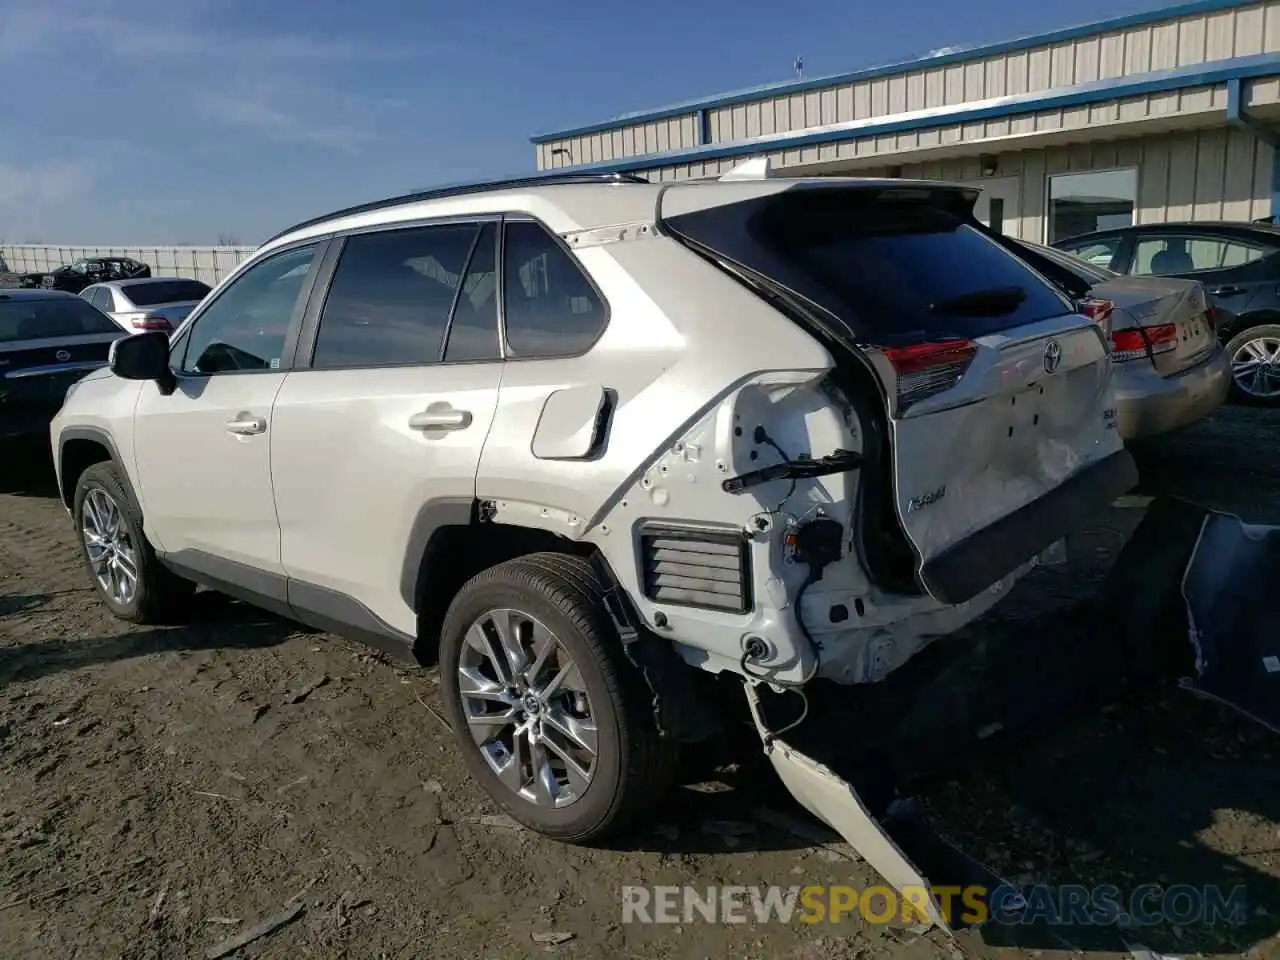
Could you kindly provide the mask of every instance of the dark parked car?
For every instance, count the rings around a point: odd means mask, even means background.
[[[1280,405],[1280,226],[1262,223],[1203,222],[1147,224],[1071,237],[1053,245],[1097,265],[1128,275],[1177,277],[1201,281],[1215,306],[1215,327],[1232,363],[1233,392],[1237,399],[1268,405]]]
[[[30,437],[45,440],[52,419],[63,402],[68,388],[91,370],[107,365],[110,343],[127,335],[113,320],[81,298],[59,291],[9,289],[0,291],[0,442]]]
[[[41,287],[75,293],[79,293],[89,285],[106,281],[151,277],[151,271],[149,266],[131,258],[121,257],[101,257],[83,259],[44,273],[28,273],[23,275],[21,286],[29,288]]]

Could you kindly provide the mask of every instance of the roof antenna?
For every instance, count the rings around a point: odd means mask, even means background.
[[[797,56],[794,61],[793,68],[795,72],[797,80],[803,80],[804,71],[803,56]]]

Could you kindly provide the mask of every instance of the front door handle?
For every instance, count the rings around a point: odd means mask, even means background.
[[[1238,295],[1245,292],[1244,288],[1237,286],[1228,285],[1210,289],[1210,295],[1225,297]]]
[[[408,425],[412,429],[421,431],[438,430],[459,430],[467,428],[472,423],[472,414],[468,411],[455,409],[447,406],[439,406],[433,405],[427,409],[409,417]]]
[[[246,413],[241,413],[226,422],[226,430],[233,434],[245,436],[258,435],[264,433],[267,428],[267,422],[265,418],[252,416]]]

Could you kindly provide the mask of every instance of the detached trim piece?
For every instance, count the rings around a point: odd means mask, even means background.
[[[644,523],[639,530],[639,544],[644,596],[657,603],[702,608],[734,613],[747,613],[752,607],[749,544],[742,531],[691,525]]]
[[[958,604],[969,600],[1050,545],[1095,519],[1100,506],[1107,505],[1136,486],[1139,476],[1132,456],[1124,449],[1092,466],[1080,471],[1051,492],[958,543],[925,563],[920,572],[921,581],[930,594],[943,603]]]

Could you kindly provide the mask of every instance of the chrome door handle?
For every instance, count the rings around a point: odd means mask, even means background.
[[[412,415],[409,419],[408,424],[411,429],[423,431],[432,430],[459,430],[467,428],[472,423],[472,416],[469,411],[446,408],[430,409]]]
[[[226,430],[231,433],[245,436],[263,434],[267,428],[267,422],[265,418],[259,417],[253,417],[247,414],[241,414],[226,422]]]
[[[1211,289],[1210,294],[1214,296],[1234,296],[1245,292],[1243,287],[1228,285]]]

